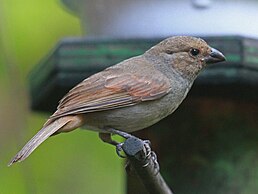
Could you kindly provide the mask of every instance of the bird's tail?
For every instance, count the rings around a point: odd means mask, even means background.
[[[28,157],[34,150],[50,136],[62,128],[69,123],[72,119],[71,117],[63,117],[51,122],[48,121],[38,133],[28,142],[27,143],[16,155],[10,162],[8,165],[9,166],[10,166],[14,163],[22,161]]]

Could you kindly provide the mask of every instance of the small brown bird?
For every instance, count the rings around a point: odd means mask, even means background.
[[[216,49],[211,48],[203,39],[185,36],[174,36],[166,39],[151,48],[142,55],[131,58],[124,61],[87,78],[72,89],[62,98],[56,111],[47,121],[42,128],[22,149],[11,161],[9,165],[27,158],[42,142],[46,140],[49,136],[64,132],[68,132],[81,127],[99,132],[101,140],[116,145],[118,144],[111,139],[111,134],[118,134],[126,137],[128,133],[142,129],[152,125],[174,112],[186,96],[198,74],[207,64],[225,61],[224,55]]]

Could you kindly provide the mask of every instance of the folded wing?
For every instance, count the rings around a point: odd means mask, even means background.
[[[169,92],[171,88],[169,80],[164,76],[158,73],[154,75],[138,75],[127,73],[121,73],[115,76],[112,76],[104,74],[95,75],[86,79],[71,90],[60,102],[57,111],[52,115],[51,119],[58,118],[67,115],[86,113],[120,108],[128,106],[131,106],[144,101],[155,100],[160,98],[165,95]]]

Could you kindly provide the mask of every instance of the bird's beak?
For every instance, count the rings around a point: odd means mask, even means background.
[[[211,64],[224,61],[226,60],[225,56],[219,51],[217,49],[211,48],[211,52],[208,56],[204,58],[204,60],[206,63],[207,64]]]

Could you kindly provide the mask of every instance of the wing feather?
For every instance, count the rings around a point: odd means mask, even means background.
[[[60,101],[57,111],[50,118],[58,118],[62,116],[75,114],[79,114],[100,111],[120,108],[124,107],[131,106],[144,101],[155,100],[160,98],[165,95],[171,90],[171,86],[169,80],[159,72],[154,75],[149,76],[145,75],[138,75],[127,73],[121,73],[115,76],[110,76],[103,74],[103,76],[96,75],[89,77],[69,91],[67,95]]]

